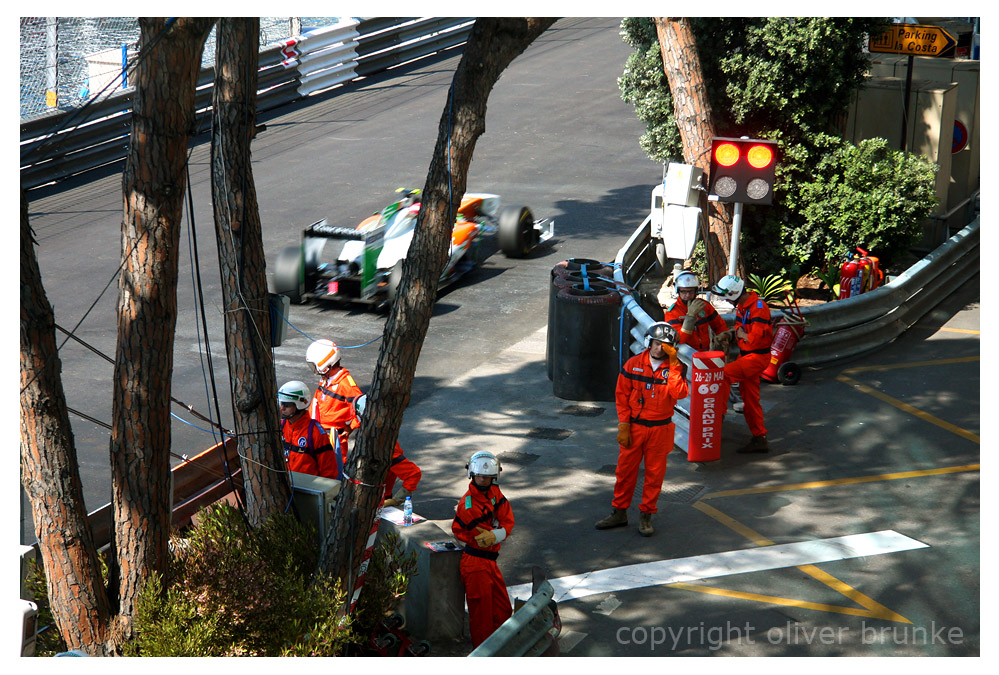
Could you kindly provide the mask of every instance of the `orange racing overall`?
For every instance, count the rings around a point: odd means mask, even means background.
[[[654,371],[648,349],[632,357],[625,363],[618,377],[616,388],[616,405],[619,423],[631,423],[631,446],[620,446],[612,508],[627,510],[632,500],[640,464],[645,462],[645,474],[640,511],[652,514],[657,512],[657,502],[666,470],[667,456],[673,448],[675,427],[672,417],[676,401],[688,397],[688,387],[682,362],[670,368],[669,355],[673,348],[663,345],[668,357]]]
[[[453,535],[466,545],[460,561],[460,574],[465,589],[472,645],[478,646],[513,614],[505,582],[496,562],[501,547],[500,542],[510,534],[514,526],[514,519],[511,506],[496,484],[492,484],[484,491],[470,481],[468,490],[459,502],[452,526]],[[477,543],[474,537],[480,534],[480,527],[486,530],[502,529],[506,533],[491,546],[482,549]]]
[[[750,291],[736,309],[736,319],[735,326],[743,329],[745,336],[738,339],[740,357],[725,365],[724,371],[726,380],[739,383],[740,392],[744,405],[743,415],[753,436],[762,436],[766,434],[760,396],[760,375],[770,363],[770,348],[773,336],[770,310],[755,292]]]

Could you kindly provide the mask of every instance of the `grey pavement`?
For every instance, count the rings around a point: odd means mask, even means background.
[[[745,534],[694,507],[708,503],[741,526],[779,545],[890,529],[930,546],[916,550],[829,563],[819,567],[878,605],[872,611],[794,567],[701,581],[699,592],[660,586],[597,595],[562,603],[563,653],[578,655],[974,655],[979,650],[978,470],[933,474],[935,469],[973,465],[979,461],[979,443],[854,389],[839,377],[859,379],[923,413],[979,435],[979,328],[978,281],[976,276],[893,344],[852,362],[807,369],[797,386],[763,385],[762,396],[773,451],[766,455],[738,455],[733,451],[750,436],[741,415],[725,415],[721,461],[691,464],[679,449],[672,451],[651,539],[637,534],[637,498],[631,507],[629,527],[599,533],[592,524],[609,511],[614,482],[616,418],[613,403],[556,399],[545,366],[546,332],[543,328],[451,381],[406,410],[400,441],[424,472],[414,509],[449,532],[454,504],[467,485],[462,465],[475,450],[489,449],[502,460],[501,488],[512,503],[517,524],[498,561],[509,586],[530,582],[530,565],[541,564],[552,578],[639,563],[757,547]],[[648,644],[621,644],[635,627],[687,628],[686,639],[653,652]],[[958,643],[920,643],[930,626],[961,631]],[[709,494],[763,487],[775,488],[774,492],[704,500]],[[810,489],[784,490],[780,485],[848,480]],[[760,600],[766,596],[816,605],[789,607]],[[838,640],[826,644],[805,638],[823,629]],[[883,620],[877,608],[885,608],[913,622]],[[733,639],[715,643],[710,638],[727,625]],[[892,477],[907,472],[930,472],[927,476]]]

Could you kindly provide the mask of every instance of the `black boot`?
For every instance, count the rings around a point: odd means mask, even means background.
[[[753,436],[751,440],[743,447],[737,450],[738,453],[746,454],[751,453],[767,453],[769,450],[769,446],[766,434],[758,436]]]

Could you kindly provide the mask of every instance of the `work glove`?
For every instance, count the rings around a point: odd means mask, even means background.
[[[412,492],[404,488],[399,488],[391,497],[385,500],[384,505],[387,506],[398,506],[404,503],[407,496],[412,496]]]
[[[630,447],[632,440],[631,441],[630,423],[619,423],[618,426],[617,442],[624,447]]]
[[[681,325],[681,332],[685,334],[692,334],[694,331],[696,326],[697,316],[691,312],[688,311],[688,313],[685,317]]]
[[[688,305],[688,316],[692,315],[696,317],[703,317],[707,303],[702,298],[694,298]]]
[[[496,542],[496,535],[491,531],[480,526],[476,526],[480,533],[474,537],[477,545],[483,548],[487,548],[493,546]]]

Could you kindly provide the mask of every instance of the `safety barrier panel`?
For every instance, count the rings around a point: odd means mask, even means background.
[[[474,18],[369,18],[358,20],[348,20],[265,46],[259,53],[257,105],[258,112],[269,110],[348,82],[467,42]],[[20,126],[20,176],[22,189],[30,189],[123,160],[127,153],[134,88],[129,88],[73,110],[54,111],[22,122]],[[197,128],[203,132],[209,128],[214,80],[214,67],[201,70],[196,92]]]
[[[980,265],[980,217],[976,219],[903,273],[881,288],[854,297],[802,309],[801,314],[809,322],[805,335],[796,348],[793,360],[800,366],[819,365],[861,355],[879,348],[894,340],[947,296],[950,292],[978,273]],[[646,219],[616,254],[614,280],[634,290],[654,268],[656,261],[650,237],[650,217]],[[640,305],[634,292],[623,296],[623,319],[630,327],[628,333],[634,339],[629,346],[632,354],[643,351],[645,333],[654,320]],[[685,450],[688,443],[690,398],[677,403],[675,446]],[[679,358],[688,365],[688,376],[693,371],[690,367],[693,350],[687,345],[681,345],[678,351]],[[727,314],[722,317],[731,324],[735,315]]]
[[[557,651],[557,637],[561,627],[556,610],[552,609],[554,592],[551,583],[546,580],[537,585],[537,589],[529,600],[477,647],[470,653],[468,657],[486,657],[501,656],[522,657],[539,656],[550,650]]]

